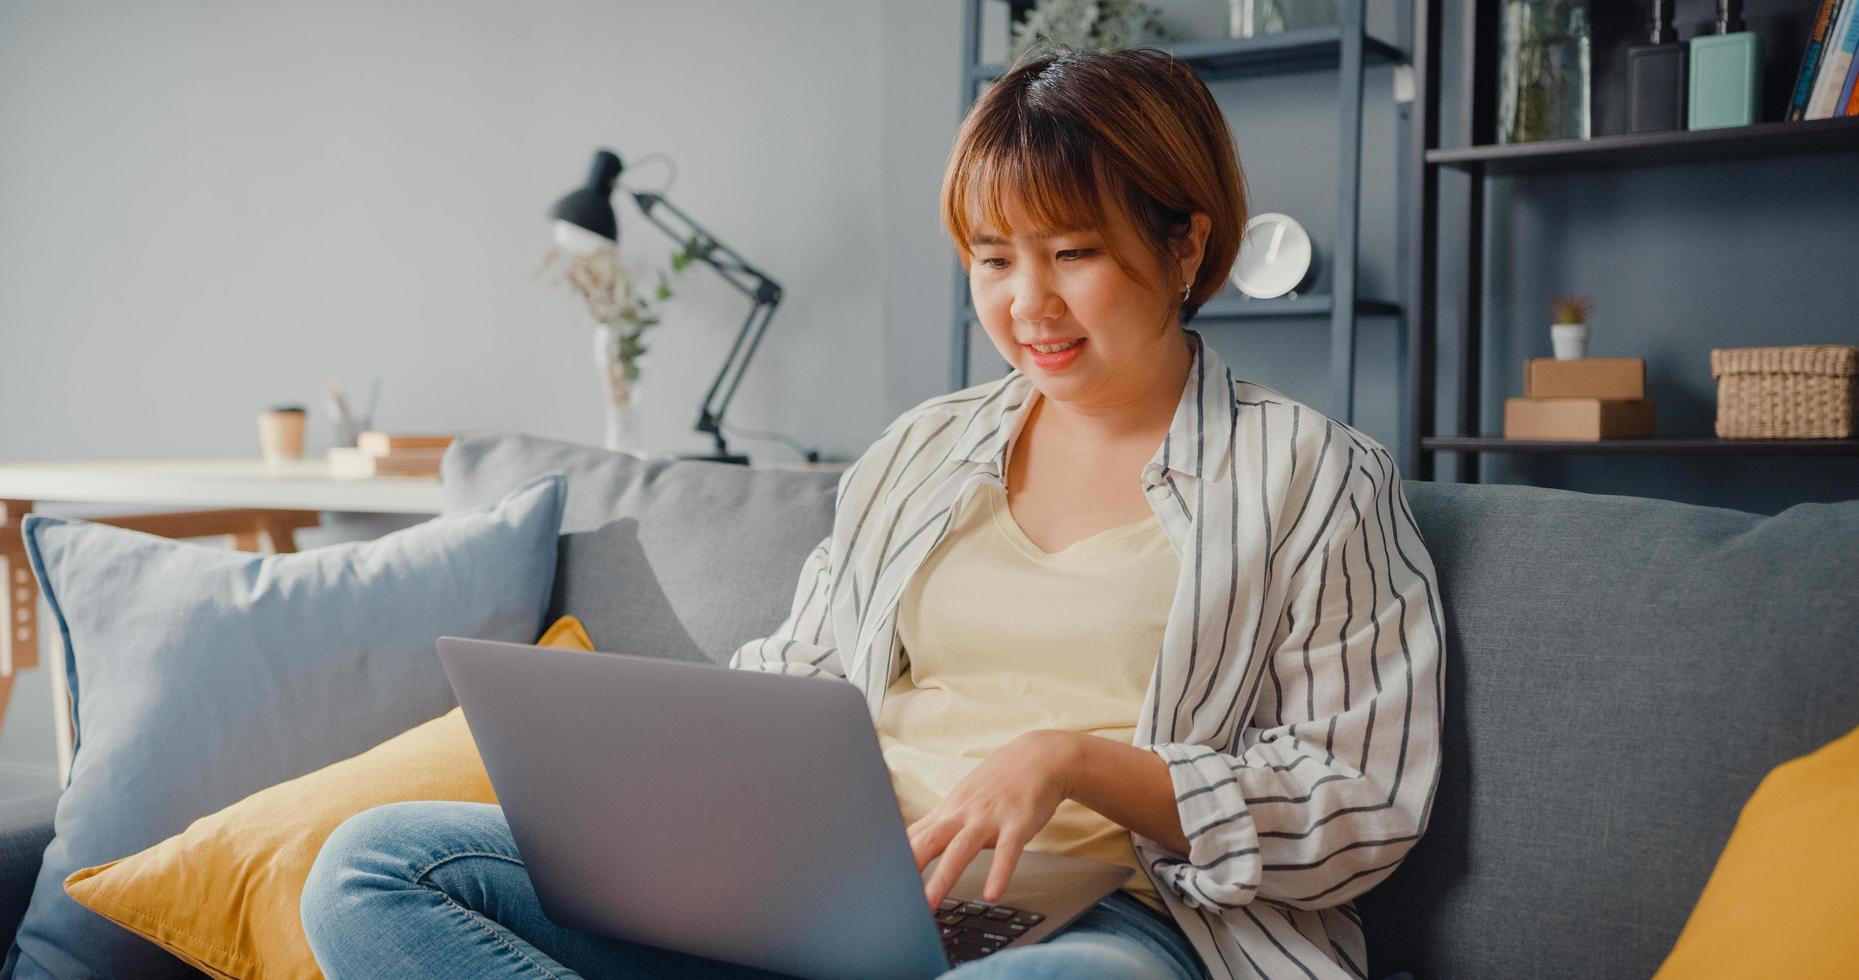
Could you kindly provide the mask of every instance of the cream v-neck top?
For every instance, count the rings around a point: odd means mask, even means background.
[[[971,497],[949,532],[902,595],[898,627],[906,664],[887,692],[876,727],[906,825],[920,818],[994,751],[1027,731],[1056,728],[1130,744],[1166,626],[1180,563],[1156,516],[1099,532],[1052,554],[1036,546],[1016,523],[1001,485],[989,483]],[[1169,914],[1135,853],[1130,831],[1077,802],[1067,799],[1025,849],[1119,863],[1137,872],[1121,887],[1165,915]]]

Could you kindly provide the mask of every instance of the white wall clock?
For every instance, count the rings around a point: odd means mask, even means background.
[[[1315,258],[1309,236],[1301,224],[1286,214],[1270,212],[1254,216],[1247,222],[1239,255],[1230,278],[1233,284],[1246,296],[1262,299],[1291,295],[1309,280],[1313,271]]]

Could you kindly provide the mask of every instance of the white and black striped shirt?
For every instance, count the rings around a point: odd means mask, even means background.
[[[1162,897],[1214,977],[1364,977],[1366,943],[1351,900],[1387,877],[1425,831],[1440,770],[1444,626],[1435,570],[1404,497],[1393,458],[1377,441],[1265,386],[1238,380],[1196,330],[1187,331],[1196,352],[1171,427],[1141,477],[1142,487],[1182,563],[1167,626],[1132,742],[1167,759],[1190,852],[1185,857],[1137,834],[1135,848]],[[1033,383],[1017,370],[1003,378],[926,401],[896,419],[839,479],[833,532],[806,557],[789,616],[772,635],[745,643],[731,657],[731,667],[845,678],[862,690],[875,719],[888,685],[902,670],[895,614],[903,589],[980,481],[998,482],[1029,405]]]

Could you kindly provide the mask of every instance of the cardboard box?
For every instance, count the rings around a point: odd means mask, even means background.
[[[1544,398],[1644,399],[1645,360],[1637,357],[1615,358],[1584,358],[1561,360],[1550,358],[1532,358],[1525,361],[1524,393],[1527,397]]]
[[[1513,439],[1596,441],[1603,439],[1652,436],[1654,421],[1654,402],[1646,399],[1544,398],[1506,398],[1503,436]]]

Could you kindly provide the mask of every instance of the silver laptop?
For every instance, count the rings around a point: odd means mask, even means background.
[[[471,729],[545,915],[570,928],[797,976],[859,980],[930,978],[958,963],[1048,938],[1124,882],[1132,868],[1093,860],[1023,852],[1002,899],[991,905],[980,900],[993,852],[985,850],[972,861],[937,911],[927,907],[923,887],[939,861],[918,873],[865,700],[854,685],[652,658],[442,636],[437,651]]]

